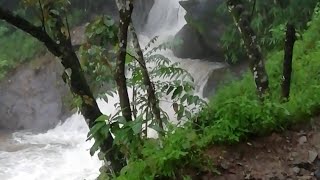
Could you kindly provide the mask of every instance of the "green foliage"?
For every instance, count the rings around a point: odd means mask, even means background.
[[[178,179],[180,170],[186,167],[192,167],[200,170],[209,170],[203,167],[209,166],[204,160],[196,161],[203,156],[204,149],[213,143],[236,143],[252,135],[263,135],[275,130],[282,130],[291,124],[300,121],[306,121],[308,117],[312,116],[320,107],[320,78],[319,74],[320,64],[319,60],[320,54],[320,14],[319,5],[315,11],[312,23],[310,23],[307,31],[303,33],[303,40],[297,41],[294,51],[293,70],[293,75],[290,100],[284,103],[281,102],[280,86],[282,73],[282,69],[283,51],[275,51],[268,56],[267,67],[270,79],[270,95],[263,103],[258,100],[255,89],[252,76],[250,72],[246,73],[241,81],[234,81],[220,88],[217,93],[210,101],[209,105],[195,117],[196,121],[187,123],[182,127],[175,128],[169,132],[167,136],[162,139],[160,147],[158,141],[152,140],[146,141],[142,150],[142,158],[130,160],[128,165],[122,171],[118,179],[153,179],[157,178],[172,179]]]
[[[87,40],[87,42],[81,46],[79,52],[80,52],[81,62],[82,67],[88,79],[89,79],[90,85],[94,91],[94,94],[97,94],[103,97],[105,97],[103,92],[110,88],[114,86],[113,75],[113,70],[115,65],[116,51],[115,47],[117,43],[117,27],[112,18],[108,16],[99,16],[93,21],[87,25],[85,33]]]
[[[95,139],[95,143],[93,145],[90,149],[90,153],[92,157],[99,148],[105,139],[108,137],[109,133],[109,123],[106,122],[109,120],[109,117],[105,115],[102,115],[95,120],[95,124],[90,130],[88,134],[88,139],[86,140],[90,140],[93,138]],[[102,157],[104,157],[103,155]]]
[[[179,63],[173,63],[166,57],[160,54],[159,51],[170,49],[176,45],[176,42],[166,42],[151,48],[151,44],[156,42],[156,36],[144,49],[144,57],[147,64],[148,72],[156,91],[156,95],[160,102],[164,100],[168,103],[172,105],[177,119],[180,120],[184,117],[188,119],[191,118],[191,114],[200,109],[206,102],[194,94],[193,79],[191,75],[185,70],[179,67]],[[131,78],[128,79],[128,86],[134,89],[133,107],[137,108],[138,117],[142,120],[141,126],[144,124],[149,128],[153,129],[158,132],[162,131],[153,117],[149,116],[151,111],[148,99],[146,98],[147,92],[147,87],[143,84],[144,79],[141,67],[135,60],[127,65],[131,74]],[[168,125],[170,116],[169,118],[167,114],[163,109],[161,113],[163,121]],[[146,129],[141,128],[141,131],[146,130]]]
[[[320,65],[318,61],[320,49],[319,43],[320,38],[319,33],[320,28],[318,25],[320,21],[319,15],[315,14],[312,24],[307,31],[303,34],[304,40],[297,42],[294,50],[293,71],[293,77],[292,81],[290,101],[286,103],[281,103],[280,90],[280,86],[282,74],[282,67],[283,51],[277,52],[268,57],[267,68],[270,79],[271,95],[262,105],[255,95],[255,90],[252,77],[248,72],[242,81],[238,82],[234,82],[218,91],[216,96],[214,97],[206,110],[202,112],[202,123],[211,125],[207,132],[215,132],[214,139],[219,139],[222,141],[236,141],[249,134],[263,134],[272,130],[276,129],[280,130],[296,120],[310,116],[319,107],[320,103],[319,98],[320,94],[318,93],[320,82],[320,78],[318,71]]]
[[[41,52],[42,48],[39,42],[38,42],[30,36],[26,36],[22,31],[17,30],[12,33],[9,32],[9,28],[3,24],[1,22],[0,27],[0,42],[1,46],[0,51],[0,79],[3,79],[7,74],[9,72],[14,69],[19,65],[29,60],[37,54]],[[19,42],[18,44],[17,46],[17,42]]]
[[[165,146],[171,147],[163,154],[168,154],[168,158],[174,158],[178,159],[187,155],[178,151],[174,152],[170,150],[175,148],[176,143],[162,141],[162,139],[155,140],[146,138],[148,129],[152,129],[161,134],[171,133],[176,125],[170,124],[168,113],[161,109],[161,117],[167,128],[168,129],[161,129],[160,125],[153,116],[150,105],[147,93],[147,88],[144,83],[144,78],[141,66],[138,62],[135,53],[129,48],[126,60],[127,71],[127,86],[132,89],[133,96],[131,103],[134,112],[133,121],[127,122],[121,114],[120,108],[118,102],[114,105],[118,111],[107,117],[105,121],[101,121],[94,126],[90,131],[88,135],[88,139],[95,138],[95,143],[91,149],[91,154],[98,150],[99,146],[105,136],[101,135],[110,131],[115,135],[113,144],[120,148],[121,152],[127,156],[130,160],[134,160],[139,157],[144,156],[144,153],[148,155],[148,151],[142,152],[143,146],[158,148]],[[157,52],[172,48],[177,42],[168,42],[152,47],[156,42],[157,36],[144,48],[144,57],[147,64],[148,73],[155,88],[157,97],[160,101],[166,97],[166,103],[173,104],[177,119],[189,119],[197,110],[201,109],[206,102],[199,97],[194,95],[193,79],[188,72],[180,68],[178,63],[173,63],[166,57]],[[96,83],[106,83],[106,81],[113,81],[114,63],[115,50],[113,47],[117,44],[117,39],[115,31],[116,29],[112,20],[107,17],[101,17],[96,20],[87,26],[86,31],[88,42],[81,47],[81,54],[82,64],[86,72],[95,78]],[[144,170],[143,161],[142,164],[137,163],[138,168],[135,168],[134,173]],[[113,88],[106,93],[112,97],[116,91]],[[185,149],[192,144],[187,143],[182,145]],[[194,137],[191,133],[187,139],[193,139]],[[108,103],[108,96],[103,97]],[[165,171],[173,169],[168,166]],[[164,164],[167,160],[163,160],[160,165]],[[107,79],[99,79],[99,76]],[[197,156],[194,160],[200,160]],[[106,175],[102,173],[100,177]],[[170,175],[174,172],[168,172]]]
[[[261,46],[265,51],[269,51],[282,49],[283,45],[283,41],[285,33],[285,25],[289,22],[294,24],[299,32],[303,31],[310,20],[315,6],[316,6],[317,1],[312,0],[296,1],[290,1],[283,6],[283,9],[279,4],[274,1],[275,3],[268,1],[261,1],[257,0],[256,4],[251,21],[251,26],[254,30]],[[240,37],[237,29],[233,23],[227,29],[221,39],[223,47],[226,53],[226,58],[232,62],[235,62],[245,55],[242,44],[244,42],[238,41]],[[253,7],[253,1],[244,1],[245,8],[250,14]],[[227,9],[223,2],[218,11],[223,14],[228,14]],[[243,51],[239,51],[240,48]]]
[[[43,53],[45,49],[37,40],[21,31],[16,29],[1,22],[0,25],[0,42],[1,46],[0,51],[0,80],[6,77],[7,73],[13,70],[22,64],[30,60],[39,54]],[[41,19],[39,19],[39,7],[38,0],[24,0],[22,4],[16,1],[9,3],[12,7],[16,13],[28,19],[32,22],[35,22],[36,25],[40,25]],[[52,11],[55,13],[63,13],[62,16],[68,15],[68,18],[70,26],[76,25],[82,21],[85,14],[84,10],[80,10],[75,8],[71,8],[70,13],[66,13],[65,9],[61,9],[61,7],[69,7],[69,2],[64,0],[60,0],[55,2],[54,0],[55,5],[60,11]],[[54,1],[45,0],[46,1],[42,1],[42,7],[49,3]],[[21,7],[19,5],[25,5]]]

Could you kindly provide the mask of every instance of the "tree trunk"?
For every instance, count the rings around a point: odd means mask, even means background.
[[[245,11],[243,3],[239,0],[227,0],[227,4],[229,11],[232,15],[235,23],[239,31],[244,42],[245,48],[250,61],[250,68],[253,74],[255,83],[259,97],[263,99],[263,95],[268,91],[269,82],[268,81],[268,76],[266,72],[263,58],[260,46],[258,45],[257,38],[253,30],[250,26],[250,14]]]
[[[87,123],[91,129],[95,123],[95,120],[102,115],[102,114],[86,80],[77,56],[72,47],[71,43],[70,38],[63,35],[61,31],[61,27],[56,27],[56,33],[58,33],[58,38],[59,43],[55,40],[54,40],[46,33],[42,27],[37,27],[21,17],[13,14],[13,13],[4,9],[0,8],[0,19],[1,19],[23,31],[29,34],[40,41],[44,43],[48,50],[55,56],[60,58],[62,64],[66,70],[71,70],[70,81],[70,89],[73,94],[78,96],[82,98],[82,103],[80,109],[81,112],[85,118]],[[113,147],[113,138],[110,131],[108,137],[100,147],[102,152],[106,152],[106,159],[111,162],[111,167],[114,172],[119,172],[125,166],[125,162],[122,154]],[[55,24],[61,26],[61,18],[57,20],[58,24]]]
[[[131,19],[132,12],[133,10],[133,6],[132,1],[126,0],[125,2],[120,5],[118,5],[119,9],[120,20],[119,27],[119,36],[118,34],[119,42],[119,50],[117,58],[115,78],[117,86],[118,93],[119,95],[120,105],[123,117],[128,121],[132,121],[132,115],[129,97],[128,94],[126,79],[125,72],[125,63],[127,51],[127,43],[128,29]],[[117,4],[119,4],[118,0],[117,2],[116,0]]]
[[[157,122],[160,128],[163,130],[163,121],[162,123],[158,97],[157,99],[156,94],[154,86],[150,79],[145,60],[139,42],[136,32],[132,23],[132,21],[129,27],[129,28],[132,34],[132,38],[134,49],[138,56],[138,58],[137,60],[140,65],[141,66],[144,80],[143,82],[146,87],[147,87],[148,101],[150,103],[152,112],[153,112],[155,119]]]
[[[295,33],[296,33],[294,25],[293,25],[289,23],[287,25],[285,44],[285,52],[283,64],[283,68],[282,87],[282,97],[286,100],[288,100],[289,99],[290,91],[291,77],[292,71],[292,64],[293,52],[294,44],[296,40],[296,36]]]

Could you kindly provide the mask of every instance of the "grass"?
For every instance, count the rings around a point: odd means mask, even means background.
[[[31,59],[37,54],[41,52],[44,49],[38,41],[22,32],[18,30],[14,31],[13,33],[9,33],[5,31],[5,25],[1,23],[2,34],[0,31],[0,45],[1,43],[0,52],[0,80],[4,78],[7,74],[7,73],[11,71],[21,64]]]
[[[44,52],[45,48],[43,45],[34,38],[27,34],[19,30],[14,30],[14,32],[8,32],[12,30],[8,28],[7,24],[3,23],[0,23],[0,45],[1,43],[0,50],[0,80],[4,79],[8,73],[15,69],[22,64],[29,61],[36,56]],[[78,25],[83,22],[84,17],[86,14],[79,10],[73,9],[68,18],[69,22],[72,27]]]
[[[290,101],[283,103],[281,102],[280,91],[282,72],[283,51],[269,53],[266,64],[270,82],[270,93],[265,102],[261,103],[257,98],[252,76],[250,72],[246,73],[242,80],[231,82],[220,88],[214,97],[210,100],[209,105],[202,110],[197,118],[197,123],[188,123],[183,127],[177,128],[170,132],[166,137],[162,139],[161,143],[154,140],[146,140],[142,152],[142,157],[130,159],[129,164],[121,171],[121,175],[117,179],[175,179],[183,176],[182,170],[190,167],[202,170],[206,170],[211,169],[212,163],[208,162],[202,153],[204,149],[213,144],[220,143],[236,143],[252,136],[264,135],[276,131],[280,131],[285,129],[290,125],[294,124],[300,121],[306,121],[318,111],[320,106],[320,15],[316,14],[311,24],[306,32],[304,32],[302,40],[297,41],[294,49],[293,72]]]

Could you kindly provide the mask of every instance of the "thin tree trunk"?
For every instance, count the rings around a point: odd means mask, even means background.
[[[263,95],[268,91],[269,85],[268,76],[266,72],[263,58],[260,46],[258,45],[257,38],[253,30],[250,26],[250,14],[244,10],[244,6],[241,0],[227,0],[227,4],[229,11],[232,15],[235,23],[241,35],[244,42],[245,48],[250,61],[250,68],[253,74],[256,87],[260,98],[263,98]]]
[[[120,105],[123,117],[128,121],[132,121],[132,115],[128,93],[125,72],[125,64],[127,48],[127,43],[128,29],[131,19],[132,12],[133,10],[133,6],[132,1],[127,0],[121,3],[120,2],[116,0],[117,3],[119,8],[120,21],[119,26],[119,36],[118,34],[119,42],[119,50],[117,58],[115,78],[117,86],[118,93],[119,95]]]
[[[71,70],[70,81],[70,91],[75,95],[79,96],[82,100],[80,110],[83,116],[84,116],[89,127],[92,128],[95,123],[95,120],[102,115],[102,114],[86,80],[77,56],[72,47],[70,38],[63,35],[61,31],[61,27],[56,27],[59,39],[58,38],[59,43],[55,40],[54,40],[44,31],[43,27],[37,27],[21,17],[13,14],[13,13],[4,9],[0,8],[0,19],[1,19],[23,31],[29,34],[43,43],[52,54],[61,59],[62,64],[66,70]],[[111,162],[111,166],[114,172],[119,172],[125,165],[125,161],[122,154],[113,147],[113,138],[110,131],[108,137],[100,147],[102,152],[106,152],[106,159]],[[59,18],[56,25],[61,26],[61,18]]]
[[[132,34],[132,38],[134,49],[138,56],[138,58],[137,60],[140,65],[141,66],[144,80],[143,82],[146,87],[147,87],[148,101],[150,103],[152,112],[153,112],[155,119],[157,122],[160,128],[163,130],[163,122],[162,122],[158,98],[156,96],[156,92],[154,86],[155,85],[151,82],[149,74],[147,68],[145,60],[139,42],[136,32],[132,23],[132,21],[129,27],[129,28]]]
[[[295,32],[296,34],[295,28],[293,24],[288,23],[287,26],[285,44],[285,52],[283,64],[283,68],[282,87],[282,97],[286,100],[288,100],[290,95],[291,73],[292,75],[292,64],[293,52],[294,44],[296,40],[296,37]]]

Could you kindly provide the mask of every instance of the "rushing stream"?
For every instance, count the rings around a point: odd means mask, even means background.
[[[36,134],[21,131],[12,133],[4,132],[0,132],[0,180],[78,180],[85,179],[90,180],[96,178],[98,174],[98,170],[101,164],[95,156],[91,157],[88,151],[92,142],[85,142],[88,129],[82,116],[78,114],[74,114],[63,123],[43,134]],[[141,43],[144,44],[153,36],[158,35],[163,39],[173,36],[186,23],[184,19],[184,10],[178,3],[179,0],[156,0],[148,18],[144,33],[139,36]],[[174,62],[181,62],[181,66],[189,71],[194,77],[197,92],[201,95],[209,75],[215,68],[220,68],[222,64],[197,60],[185,59],[179,59],[173,56],[172,52],[168,51],[164,53]],[[113,113],[114,109],[113,102],[117,102],[117,97],[109,99],[108,104],[100,100],[98,102],[100,109],[106,114]],[[163,108],[170,105],[162,104]]]

